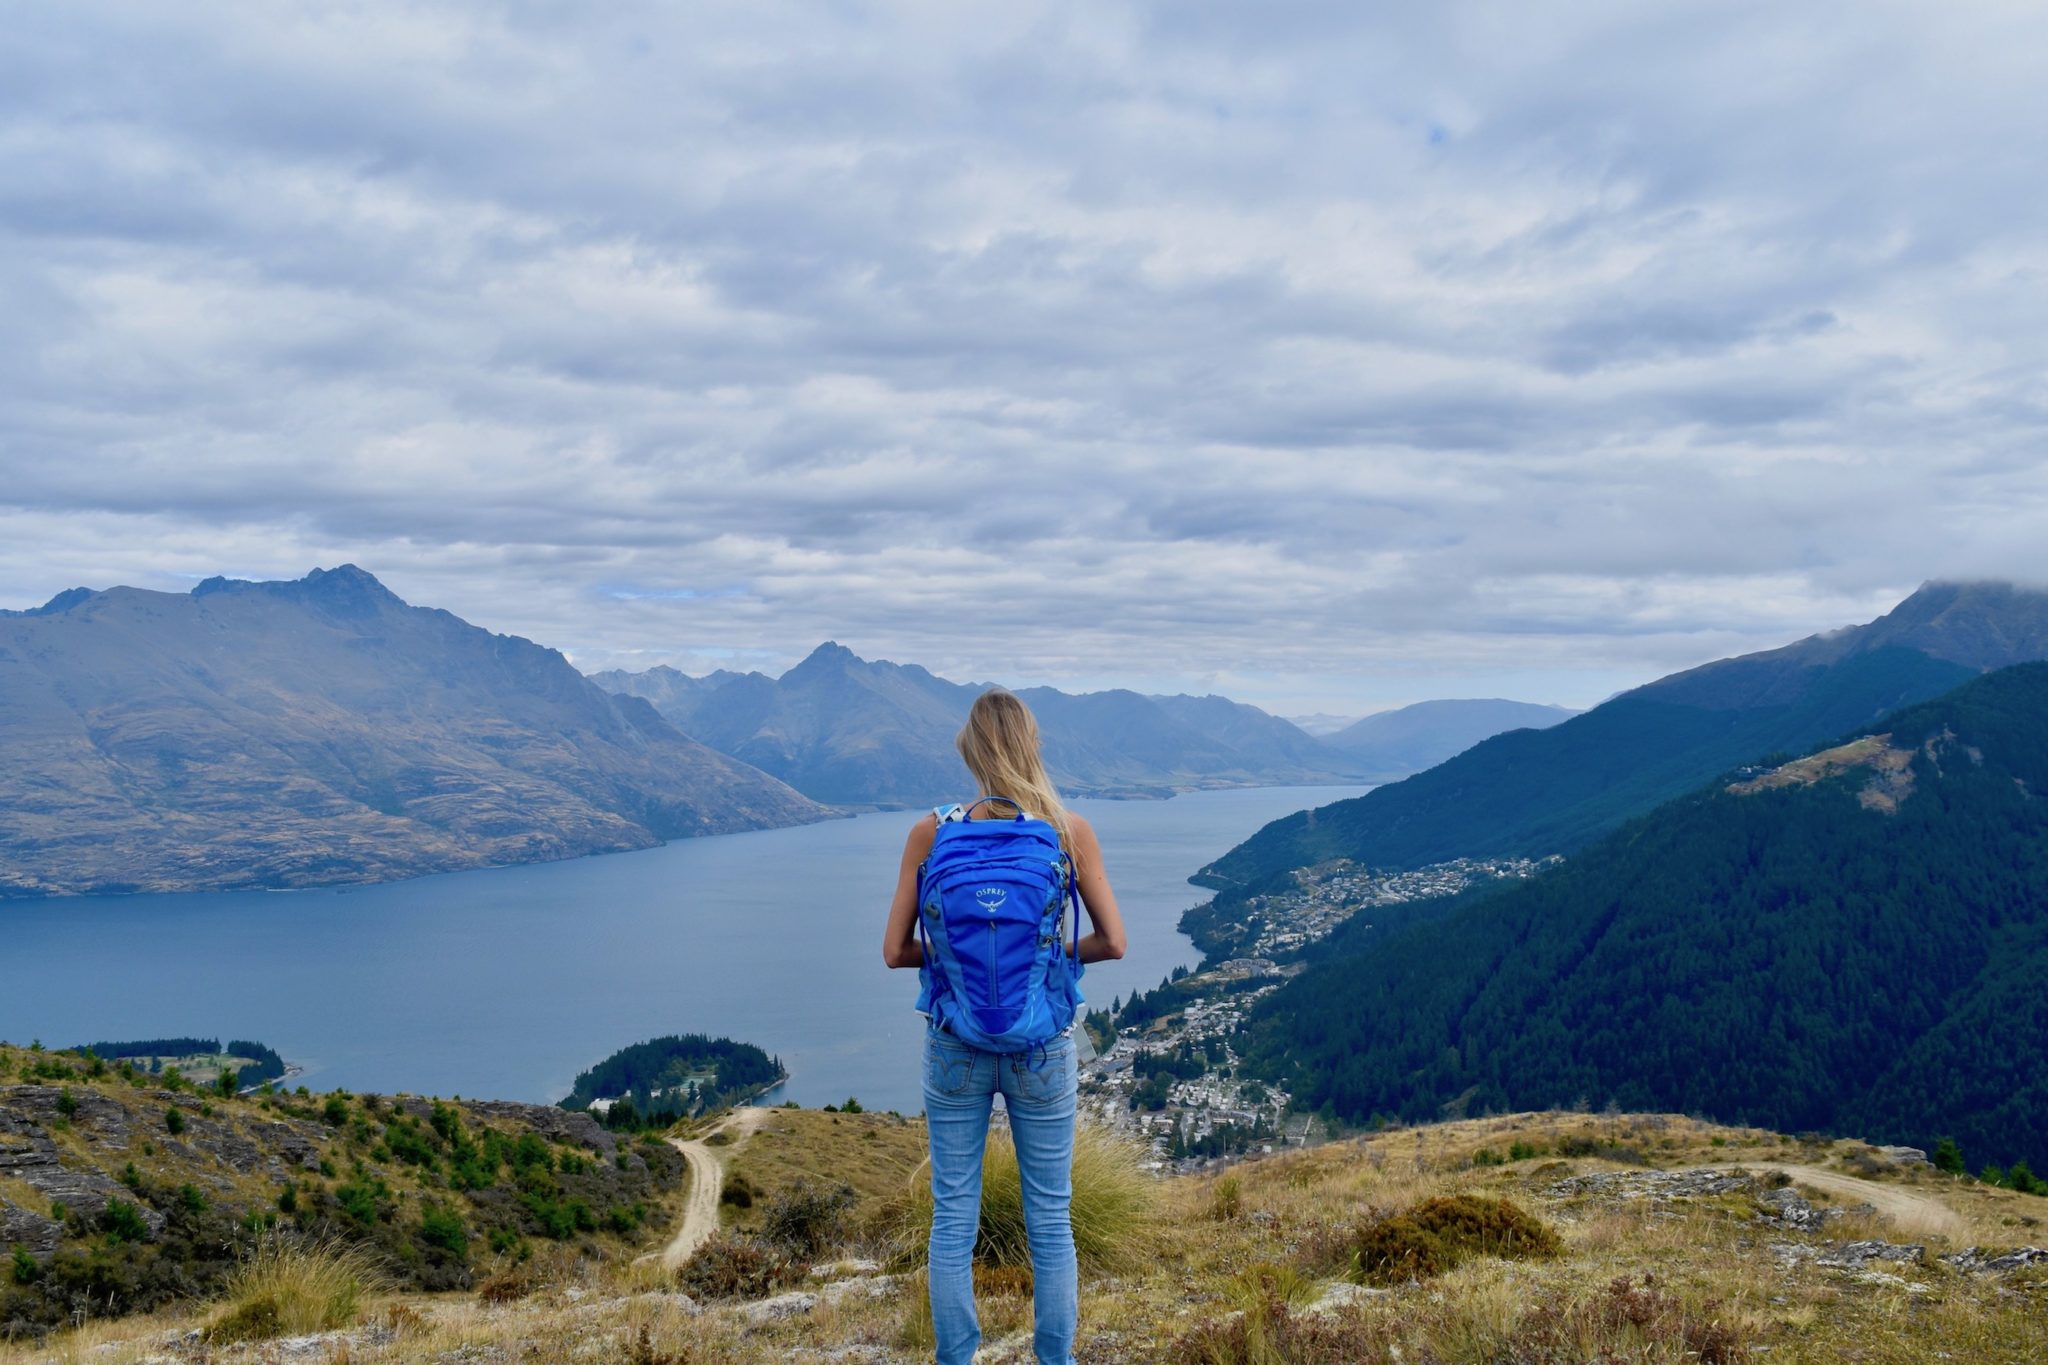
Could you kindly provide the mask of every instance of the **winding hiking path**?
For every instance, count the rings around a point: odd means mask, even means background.
[[[680,1267],[693,1252],[719,1228],[719,1200],[723,1184],[723,1166],[706,1141],[715,1133],[727,1133],[736,1143],[751,1134],[768,1114],[767,1108],[741,1106],[699,1139],[668,1139],[683,1156],[690,1172],[690,1185],[681,1226],[665,1248],[658,1254],[664,1268],[672,1271]],[[656,1252],[637,1258],[642,1262],[654,1259]]]
[[[1938,1197],[1811,1166],[1762,1163],[1744,1170],[1781,1170],[1795,1181],[1832,1194],[1867,1203],[1890,1220],[1906,1235],[1941,1234],[1962,1243],[1970,1234],[1964,1219]]]

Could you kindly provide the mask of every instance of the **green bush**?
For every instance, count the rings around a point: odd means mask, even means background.
[[[186,1127],[186,1121],[182,1111],[177,1106],[170,1106],[166,1108],[165,1119],[165,1126],[168,1132],[174,1135],[182,1134]]]
[[[56,1107],[59,1115],[67,1119],[75,1115],[79,1107],[79,1102],[68,1086],[61,1090],[56,1103]]]
[[[135,1205],[124,1200],[109,1199],[101,1215],[101,1225],[112,1241],[139,1243],[148,1240],[148,1228]]]
[[[445,1250],[459,1258],[466,1256],[468,1236],[463,1220],[459,1213],[436,1204],[431,1204],[423,1209],[420,1238],[427,1245]]]
[[[1931,1158],[1931,1163],[1935,1168],[1951,1174],[1962,1174],[1966,1170],[1960,1147],[1953,1137],[1943,1137],[1937,1143]]]
[[[41,1275],[41,1264],[24,1248],[17,1245],[12,1250],[11,1270],[13,1282],[19,1285],[27,1285],[33,1283]]]

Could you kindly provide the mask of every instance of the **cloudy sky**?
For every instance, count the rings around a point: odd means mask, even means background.
[[[2033,2],[1836,3],[1005,4],[109,3],[10,6],[0,94],[0,607],[28,607],[73,584],[183,588],[210,574],[278,578],[353,560],[411,599],[562,648],[582,666],[785,667],[823,638],[962,678],[1225,692],[1284,711],[1361,712],[1434,695],[1503,695],[1580,704],[1678,667],[1874,616],[1930,576],[2048,577],[2048,94],[2048,10]]]

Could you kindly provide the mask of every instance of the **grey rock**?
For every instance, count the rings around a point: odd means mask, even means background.
[[[129,1112],[119,1103],[87,1085],[70,1088],[75,1110],[65,1121],[94,1146],[107,1149],[123,1149],[129,1144],[131,1123]],[[56,1083],[20,1084],[0,1089],[0,1108],[8,1111],[22,1127],[45,1133],[64,1118],[58,1107],[66,1087]],[[5,1119],[0,1119],[0,1146],[8,1130]]]
[[[2004,1273],[2036,1265],[2048,1264],[2048,1249],[2029,1246],[2007,1252],[1992,1253],[1976,1247],[1941,1258],[1960,1269],[1975,1272]]]
[[[982,1346],[973,1357],[973,1365],[1031,1365],[1035,1354],[1032,1337],[1030,1331],[1019,1331],[994,1343]]]
[[[1769,1250],[1787,1265],[1805,1260],[1822,1267],[1860,1271],[1876,1263],[1917,1263],[1925,1257],[1925,1247],[1920,1244],[1895,1244],[1879,1240],[1865,1240],[1835,1245],[1807,1243],[1772,1243]]]
[[[1924,1150],[1908,1146],[1885,1146],[1877,1149],[1881,1156],[1893,1162],[1904,1165],[1931,1165],[1927,1154]]]
[[[900,1277],[891,1275],[877,1275],[833,1281],[818,1290],[820,1301],[835,1304],[847,1298],[868,1299],[887,1298],[898,1291]]]
[[[1389,1290],[1340,1281],[1327,1287],[1321,1295],[1303,1311],[1318,1316],[1334,1313],[1346,1307],[1367,1302],[1391,1294]]]
[[[1816,1208],[1794,1190],[1788,1187],[1765,1192],[1757,1196],[1760,1220],[1791,1228],[1803,1230],[1814,1228],[1825,1222],[1828,1214]]]
[[[15,1205],[0,1197],[0,1247],[20,1246],[32,1254],[40,1256],[53,1252],[58,1248],[63,1232],[63,1224],[42,1214]]]
[[[829,1279],[840,1279],[857,1276],[871,1276],[881,1273],[880,1262],[868,1259],[845,1259],[838,1261],[813,1265],[809,1272],[811,1278],[824,1280]]]
[[[734,1312],[741,1321],[751,1327],[761,1327],[792,1317],[810,1313],[821,1301],[818,1294],[806,1291],[794,1291],[739,1306]]]
[[[1595,1194],[1623,1199],[1645,1198],[1659,1200],[1709,1196],[1751,1189],[1758,1184],[1753,1176],[1709,1168],[1697,1168],[1677,1171],[1643,1171],[1601,1172],[1571,1177],[1556,1182],[1545,1191],[1553,1198],[1567,1198],[1588,1194]]]

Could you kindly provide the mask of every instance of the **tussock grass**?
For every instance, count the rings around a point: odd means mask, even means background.
[[[1140,1265],[1157,1244],[1160,1182],[1143,1167],[1145,1153],[1137,1144],[1085,1122],[1076,1127],[1072,1176],[1073,1194],[1070,1211],[1077,1256],[1084,1273],[1108,1273]],[[985,1155],[980,1230],[975,1250],[976,1262],[994,1266],[1029,1266],[1030,1260],[1020,1178],[1014,1147],[1006,1134],[992,1132]],[[907,1264],[923,1264],[932,1220],[928,1161],[916,1169],[895,1206],[891,1239],[898,1257]]]
[[[378,1286],[380,1277],[362,1251],[327,1243],[295,1244],[272,1240],[260,1247],[228,1281],[222,1309],[205,1330],[208,1341],[223,1344],[321,1332],[355,1323],[364,1297]]]

